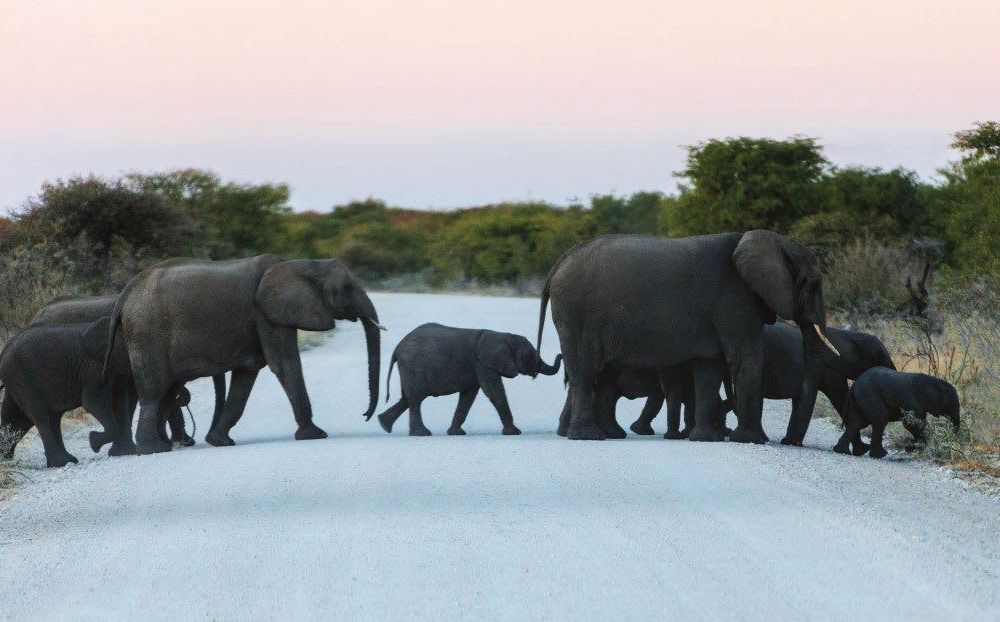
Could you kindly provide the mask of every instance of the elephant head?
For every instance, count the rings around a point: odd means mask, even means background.
[[[826,326],[826,315],[822,289],[822,276],[817,258],[811,250],[776,233],[765,230],[755,230],[744,233],[733,254],[733,260],[739,273],[749,288],[761,299],[768,310],[768,323],[773,323],[777,316],[796,322],[799,326],[813,331],[826,347],[837,355],[837,350],[823,332]]]
[[[288,260],[274,265],[265,272],[257,288],[255,299],[256,305],[267,320],[277,325],[304,330],[325,331],[333,328],[336,320],[362,321],[366,337],[368,369],[369,403],[366,417],[370,417],[376,407],[379,384],[380,354],[380,329],[384,331],[373,304],[364,289],[347,268],[338,259],[325,260]]]
[[[557,356],[552,366],[544,362],[535,348],[527,339],[521,336],[491,331],[483,331],[477,343],[477,358],[485,366],[496,371],[506,378],[513,378],[520,374],[528,375],[534,378],[540,373],[544,375],[553,375],[558,372],[561,362],[561,354]]]
[[[106,360],[107,369],[117,375],[131,375],[132,371],[128,354],[120,334],[116,333],[109,353],[108,350],[108,337],[110,329],[111,319],[108,315],[93,322],[80,337],[80,345],[82,352],[96,363],[100,363]]]
[[[828,336],[839,352],[839,356],[834,356],[827,352],[822,353],[824,364],[838,371],[851,380],[855,380],[866,371],[874,367],[884,367],[895,370],[896,366],[888,350],[878,337],[863,332],[835,329],[827,329]]]
[[[948,418],[952,423],[954,431],[958,433],[960,426],[960,400],[956,389],[952,384],[942,379],[926,375],[916,389],[918,399],[924,406],[930,414]]]

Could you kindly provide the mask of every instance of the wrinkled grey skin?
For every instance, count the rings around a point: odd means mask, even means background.
[[[504,436],[520,434],[520,430],[515,426],[501,378],[513,378],[520,374],[536,377],[539,373],[550,376],[558,372],[561,358],[558,354],[553,365],[546,364],[528,340],[522,336],[486,330],[457,328],[429,322],[416,328],[403,338],[394,351],[387,376],[387,402],[389,398],[388,382],[394,364],[398,362],[402,397],[392,406],[378,416],[379,423],[388,433],[404,411],[410,410],[409,431],[410,436],[431,436],[422,420],[420,408],[425,397],[459,393],[460,397],[448,435],[464,435],[463,424],[480,388],[495,407],[502,423]]]
[[[801,446],[811,418],[812,413],[803,411],[799,404],[804,364],[800,329],[783,323],[763,327],[764,344],[763,393],[765,398],[775,400],[792,400],[793,406],[787,433],[781,443]],[[828,327],[825,333],[841,355],[837,356],[825,348],[821,352],[822,368],[817,389],[825,395],[843,419],[849,380],[855,380],[872,367],[895,368],[892,358],[883,343],[875,336],[857,331]],[[646,407],[630,428],[638,434],[653,434],[649,424],[658,412],[662,394],[651,393]],[[642,380],[646,386],[656,382],[655,374],[646,373]],[[729,411],[728,404],[723,404],[722,415]],[[682,393],[687,388],[682,386],[678,392]],[[797,421],[796,413],[804,419]],[[648,403],[655,403],[655,411]]]
[[[92,322],[111,315],[117,296],[81,296],[55,299],[40,308],[31,320],[32,325]],[[184,419],[181,409],[190,402],[190,393],[182,386],[172,408],[168,409],[165,417],[170,427],[170,441],[183,446],[191,446],[196,442],[184,429]],[[225,375],[217,375],[213,377],[216,401],[213,421],[220,417],[225,397]],[[90,436],[91,447],[96,453],[105,444],[113,441],[113,436],[107,429],[104,433],[92,432]],[[130,383],[129,412],[130,419],[128,428],[131,435],[131,418],[138,400],[134,384]]]
[[[856,455],[862,455],[867,447],[860,443],[860,431],[869,425],[873,428],[869,455],[874,458],[883,458],[887,453],[883,446],[883,435],[885,426],[892,421],[902,420],[905,427],[919,440],[923,440],[927,414],[949,418],[957,432],[960,425],[960,405],[956,388],[946,381],[925,374],[901,372],[881,367],[876,367],[864,373],[855,381],[847,395],[845,414],[846,429],[834,448],[837,453],[852,452]]]
[[[0,355],[0,379],[7,390],[0,411],[0,427],[7,426],[22,437],[33,426],[37,428],[44,447],[48,467],[60,467],[77,460],[64,446],[60,426],[64,412],[82,406],[98,420],[113,439],[109,454],[114,456],[135,453],[135,448],[131,436],[129,401],[130,376],[117,374],[104,376],[101,359],[90,354],[94,343],[102,353],[110,320],[106,317],[92,323],[84,323],[29,326],[13,336]],[[112,358],[127,364],[127,353],[118,345],[111,354]],[[12,445],[6,457],[11,458],[14,450]]]
[[[311,406],[305,386],[297,342],[297,330],[327,331],[333,328],[336,320],[363,321],[368,351],[369,408],[366,417],[374,412],[378,394],[380,327],[374,305],[350,271],[338,260],[285,260],[270,254],[230,261],[168,260],[134,276],[120,295],[113,310],[107,344],[113,344],[117,334],[124,338],[139,396],[140,411],[135,440],[140,454],[168,451],[171,447],[157,436],[155,424],[175,388],[198,377],[212,376],[232,371],[231,384],[221,417],[214,422],[205,440],[215,446],[235,444],[228,435],[242,413],[259,370],[266,365],[276,375],[290,401],[297,426],[296,439],[326,438],[326,433],[313,423]]]
[[[715,441],[724,439],[727,431],[720,425],[718,388],[727,372],[733,379],[739,424],[729,437],[734,441],[763,443],[768,439],[761,427],[763,347],[762,327],[780,316],[797,321],[806,354],[800,408],[810,412],[815,399],[821,366],[819,352],[824,346],[813,328],[824,329],[826,321],[819,264],[810,250],[768,230],[673,239],[633,235],[604,236],[578,245],[563,255],[550,272],[542,292],[538,334],[540,344],[547,302],[551,299],[552,312],[566,366],[573,403],[569,439],[604,439],[606,435],[595,422],[595,396],[610,380],[601,374],[610,369],[667,369],[682,362],[691,366],[696,398],[695,425],[689,436],[690,440]]]

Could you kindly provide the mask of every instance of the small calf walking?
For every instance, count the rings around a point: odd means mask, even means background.
[[[959,414],[960,406],[956,389],[947,381],[924,374],[901,372],[882,367],[876,367],[867,371],[856,380],[848,393],[845,414],[845,431],[833,449],[840,453],[848,453],[852,444],[855,455],[863,455],[865,447],[861,442],[860,431],[868,425],[872,425],[872,438],[869,453],[872,458],[883,458],[887,453],[882,445],[884,429],[888,422],[902,420],[903,424],[918,440],[923,438],[927,414],[949,417],[957,432],[960,422]]]
[[[562,355],[558,355],[553,365],[546,364],[528,340],[522,336],[488,330],[456,328],[433,323],[418,326],[401,340],[392,356],[387,377],[387,402],[389,398],[388,382],[394,365],[398,362],[402,396],[396,403],[378,416],[379,423],[388,433],[405,410],[410,410],[409,433],[412,437],[432,435],[422,421],[420,407],[425,398],[459,393],[460,397],[451,426],[448,435],[464,435],[463,424],[476,396],[481,388],[496,409],[503,425],[503,435],[520,434],[520,430],[515,426],[501,378],[512,378],[522,374],[534,377],[538,374],[555,375],[559,369]]]

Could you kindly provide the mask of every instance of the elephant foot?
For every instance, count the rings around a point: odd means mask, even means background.
[[[521,435],[521,430],[512,424],[508,426],[504,426],[502,431],[502,435]]]
[[[70,463],[78,463],[77,458],[67,452],[63,452],[50,456],[46,456],[47,467],[54,468],[63,467]]]
[[[134,443],[130,442],[126,443],[113,443],[107,454],[113,457],[130,455],[134,455],[137,453],[137,449]]]
[[[627,438],[627,434],[621,427],[615,427],[605,431],[605,437],[608,439],[613,439],[618,440]]]
[[[422,436],[420,437],[432,436],[431,431],[425,427],[418,427],[409,429],[409,435],[412,436]]]
[[[654,435],[655,433],[652,427],[647,423],[642,423],[637,421],[630,424],[630,430],[637,435],[641,435],[645,436],[650,435]]]
[[[317,426],[310,422],[299,427],[294,436],[296,440],[310,440],[323,439],[328,437],[327,433]]]
[[[729,436],[730,440],[735,442],[748,443],[763,444],[767,442],[768,438],[762,429],[754,430],[748,430],[738,426]]]
[[[557,435],[564,438],[568,436],[569,428],[569,424],[560,424],[556,431]]]
[[[834,452],[842,454],[848,454],[852,453],[849,447],[849,443],[842,443],[838,442],[833,448]],[[858,453],[854,455],[859,455]]]
[[[567,436],[571,440],[606,440],[606,434],[594,424],[589,425],[575,426],[570,425]]]
[[[459,436],[466,435],[466,432],[460,427],[450,427],[447,431],[447,435],[455,435]]]
[[[701,426],[695,425],[690,431],[687,437],[689,440],[699,442],[717,442],[725,440],[725,435],[724,430],[717,429],[705,426]],[[677,438],[684,438],[679,436]]]
[[[180,434],[176,434],[171,437],[171,442],[175,445],[182,447],[189,447],[194,445],[196,441],[189,435],[185,433]]]
[[[136,453],[139,455],[145,455],[159,453],[163,453],[171,451],[172,447],[171,443],[162,439],[157,436],[157,437],[149,441],[144,441],[137,444]]]
[[[870,445],[861,441],[856,441],[852,443],[852,451],[853,455],[858,456],[862,456],[870,450]]]
[[[888,452],[884,448],[880,446],[876,447],[874,446],[870,448],[869,453],[870,457],[877,459],[880,459],[886,456]]]
[[[802,440],[793,439],[793,438],[787,436],[782,438],[780,442],[782,445],[803,447],[803,444]]]
[[[235,442],[230,438],[228,434],[209,430],[205,437],[205,441],[209,444],[216,447],[234,446]]]
[[[90,447],[94,453],[99,453],[105,444],[111,441],[110,440],[109,435],[105,432],[91,431],[88,436]]]
[[[691,432],[690,430],[668,430],[663,436],[664,439],[673,440],[677,440],[684,439],[689,437]]]
[[[382,413],[377,416],[378,422],[385,432],[390,433],[392,432],[392,428],[394,423],[394,419],[386,416],[386,413]]]

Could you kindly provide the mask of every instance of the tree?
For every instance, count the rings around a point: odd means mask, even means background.
[[[133,269],[142,259],[197,252],[201,245],[201,233],[195,221],[184,211],[162,196],[133,187],[121,180],[106,180],[92,176],[44,184],[39,195],[28,200],[23,210],[17,214],[15,243],[22,246],[48,248],[53,252],[74,253],[73,260],[83,278],[109,280],[116,247],[124,251]]]
[[[669,204],[669,231],[675,235],[685,235],[766,228],[786,233],[795,221],[821,210],[819,183],[828,164],[818,143],[813,138],[797,137],[787,140],[759,139],[742,137],[707,141],[689,147],[686,168],[676,174],[686,181],[676,202]]]
[[[591,208],[598,233],[629,233],[658,234],[661,230],[663,195],[657,192],[637,192],[626,198],[613,195],[596,195],[591,198]]]
[[[940,171],[946,180],[935,198],[937,205],[947,216],[947,233],[954,250],[954,257],[959,265],[969,271],[1000,280],[1000,206],[1000,122],[980,122],[973,129],[957,132],[951,146],[960,151],[961,159],[950,168]]]
[[[243,257],[271,250],[281,224],[281,217],[291,211],[287,204],[291,192],[286,184],[238,184],[233,182],[223,183],[215,173],[197,169],[183,169],[155,175],[130,174],[127,179],[141,189],[158,194],[185,207],[202,226],[210,243],[210,255],[214,258]]]

